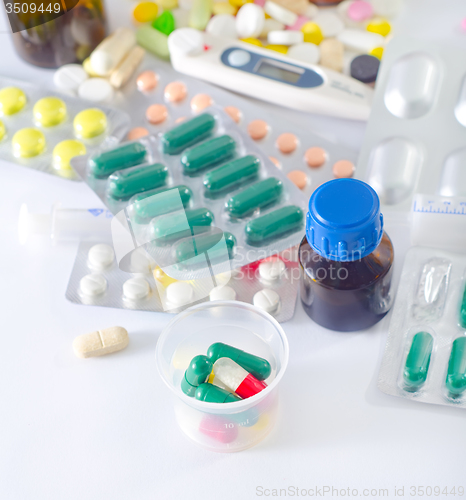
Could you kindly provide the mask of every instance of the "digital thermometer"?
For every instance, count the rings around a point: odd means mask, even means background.
[[[210,82],[237,92],[299,110],[337,117],[359,120],[368,120],[374,90],[359,81],[321,66],[302,63],[265,49],[260,48],[247,43],[210,35],[191,28],[182,28],[170,33],[168,44],[172,65],[178,71]]]

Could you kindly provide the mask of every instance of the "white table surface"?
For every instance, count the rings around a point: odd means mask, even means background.
[[[375,385],[387,331],[387,320],[363,333],[334,333],[315,326],[304,313],[299,303],[294,319],[284,325],[290,342],[290,365],[281,384],[282,407],[281,421],[271,435],[256,448],[237,454],[222,455],[204,451],[186,439],[174,422],[169,392],[156,372],[154,354],[157,338],[169,318],[162,314],[79,306],[66,301],[64,294],[77,249],[76,243],[52,247],[44,237],[34,237],[23,247],[17,241],[17,218],[20,205],[26,201],[33,211],[47,212],[54,201],[60,200],[68,207],[101,206],[98,198],[82,183],[74,183],[0,161],[0,271],[1,350],[0,356],[0,499],[4,500],[38,500],[253,499],[264,489],[296,487],[300,489],[331,488],[357,490],[362,497],[365,489],[389,489],[384,498],[395,498],[395,490],[404,487],[404,497],[410,497],[410,486],[466,487],[466,435],[464,410],[419,404],[381,394]],[[428,38],[447,39],[466,49],[466,37],[457,26],[466,13],[465,0],[407,0],[407,7],[396,23],[398,32]],[[131,344],[125,351],[97,360],[80,360],[73,354],[71,345],[74,336],[111,325],[123,325],[131,332]],[[0,73],[50,85],[52,72],[26,66],[15,54],[7,34],[0,34]],[[364,125],[312,116],[308,123],[359,149]],[[107,1],[112,24],[130,24],[130,2],[121,0]],[[405,229],[387,226],[397,251],[397,273],[408,245]],[[292,118],[293,112],[282,110]]]

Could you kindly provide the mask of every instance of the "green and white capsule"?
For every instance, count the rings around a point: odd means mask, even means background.
[[[210,360],[214,363],[220,358],[225,357],[230,358],[248,372],[255,376],[259,380],[265,380],[271,375],[271,364],[265,359],[254,355],[226,344],[220,343],[214,343],[208,348],[207,355]]]

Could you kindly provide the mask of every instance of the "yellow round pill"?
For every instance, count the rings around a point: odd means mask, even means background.
[[[23,109],[26,104],[27,99],[25,93],[21,89],[14,87],[8,87],[0,90],[0,115],[12,115],[17,113]]]
[[[152,2],[142,2],[137,4],[133,11],[133,16],[136,21],[142,23],[146,23],[154,21],[157,17],[158,11],[158,7],[156,3]]]
[[[27,158],[34,157],[42,153],[45,149],[46,142],[44,134],[40,130],[33,128],[24,128],[15,133],[12,140],[13,154],[17,157]]]
[[[391,26],[389,22],[385,19],[381,18],[375,18],[368,23],[366,27],[367,31],[379,34],[385,37],[389,34],[391,30]]]
[[[64,140],[56,145],[53,151],[53,164],[56,169],[63,170],[70,170],[71,168],[70,162],[72,158],[82,155],[86,154],[86,149],[85,145],[81,142],[77,140]]]
[[[221,15],[225,14],[230,15],[236,15],[237,11],[238,11],[238,7],[232,5],[228,2],[215,2],[212,7],[212,13],[215,15]]]
[[[258,46],[262,47],[263,45],[261,41],[259,39],[255,38],[243,38],[245,39],[241,39],[241,41],[247,43]]]
[[[281,45],[269,44],[271,45],[266,45],[265,48],[271,50],[284,54],[287,54],[289,47],[285,45]]]
[[[104,112],[96,108],[89,108],[78,113],[75,118],[73,123],[76,136],[87,139],[99,136],[104,133],[107,127],[107,118]]]
[[[56,97],[46,97],[41,99],[34,105],[33,114],[35,123],[44,127],[50,127],[55,126],[61,123],[65,120],[67,113],[66,104],[60,99]]]
[[[302,33],[303,31],[304,37],[304,42],[313,43],[317,45],[321,43],[324,38],[323,34],[320,28],[316,23],[312,22],[306,22],[301,28]]]
[[[2,141],[6,134],[6,128],[3,122],[0,119],[0,141]]]
[[[379,59],[381,59],[383,55],[384,49],[383,47],[376,47],[369,52],[369,55],[371,55],[378,58]]]

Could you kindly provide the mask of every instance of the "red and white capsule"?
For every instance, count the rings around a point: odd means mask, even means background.
[[[264,382],[259,380],[235,362],[229,358],[220,358],[214,363],[213,368],[215,378],[221,382],[229,389],[234,392],[239,396],[244,399],[251,397],[265,389],[267,386]]]

